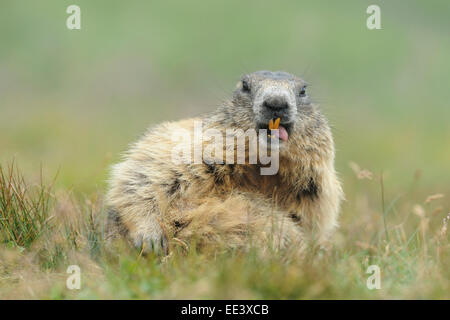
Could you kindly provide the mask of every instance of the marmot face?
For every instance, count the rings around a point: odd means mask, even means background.
[[[271,129],[274,124],[279,131],[280,146],[287,143],[296,126],[302,118],[302,113],[307,114],[311,103],[306,91],[306,82],[295,76],[285,72],[258,71],[243,76],[238,84],[234,93],[231,107],[237,109],[235,113],[241,116],[241,119],[236,119],[236,121],[246,121],[245,126],[249,129]]]

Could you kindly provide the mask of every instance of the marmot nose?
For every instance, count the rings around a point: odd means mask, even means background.
[[[288,108],[288,104],[284,97],[269,97],[263,102],[263,106],[273,111],[281,110],[286,109]]]

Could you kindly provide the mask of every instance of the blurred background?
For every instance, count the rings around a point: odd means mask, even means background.
[[[41,166],[49,180],[59,171],[57,185],[81,194],[104,189],[110,165],[120,159],[120,154],[152,123],[198,115],[213,109],[229,97],[241,74],[261,69],[284,70],[303,77],[310,83],[311,97],[321,105],[333,128],[337,150],[337,166],[348,194],[360,187],[348,163],[353,162],[377,174],[384,172],[388,193],[392,194],[410,185],[420,176],[423,195],[450,191],[450,105],[450,5],[449,1],[288,1],[128,1],[96,0],[48,1],[2,0],[0,7],[0,164],[15,160],[28,177],[37,177]],[[368,30],[366,9],[371,3],[381,6],[381,30]],[[66,9],[72,3],[81,7],[81,30],[68,30]]]

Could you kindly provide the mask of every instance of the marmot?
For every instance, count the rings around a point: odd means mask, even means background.
[[[218,242],[230,247],[244,247],[252,243],[260,244],[269,242],[283,248],[292,245],[302,251],[311,240],[324,246],[337,225],[337,219],[343,192],[334,168],[334,143],[329,125],[317,106],[308,97],[305,80],[285,72],[259,71],[241,76],[232,98],[215,111],[200,118],[165,123],[149,128],[146,134],[128,150],[122,162],[113,167],[107,199],[108,213],[107,232],[111,238],[121,235],[145,252],[165,250],[166,254],[170,243],[182,243],[187,246],[195,237],[195,244],[206,246]],[[263,166],[258,157],[257,163],[230,163],[230,158],[217,159],[216,150],[213,154],[214,162],[203,159],[196,164],[191,153],[185,161],[170,161],[176,144],[172,135],[175,131],[194,133],[195,121],[202,121],[202,133],[211,128],[220,130],[234,142],[246,130],[269,129],[269,135],[258,141],[278,140],[279,170],[273,175],[262,175],[260,170]],[[249,160],[251,140],[247,139],[245,145],[245,161]],[[201,142],[202,146],[215,146],[218,139]],[[196,144],[189,139],[185,143],[188,148]],[[230,147],[227,139],[224,150]]]

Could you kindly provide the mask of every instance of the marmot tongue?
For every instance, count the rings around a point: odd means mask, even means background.
[[[287,141],[288,139],[288,133],[286,129],[284,127],[280,125],[278,129],[279,138],[284,141]]]
[[[288,135],[287,131],[284,127],[280,125],[280,118],[277,118],[274,123],[273,119],[270,120],[268,125],[270,130],[274,132],[272,133],[277,137],[278,137],[284,141],[287,141],[288,139]]]

